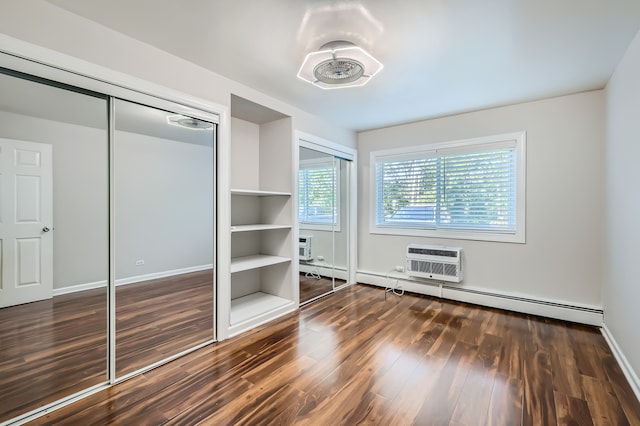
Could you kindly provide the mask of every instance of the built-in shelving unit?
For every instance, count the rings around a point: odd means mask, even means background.
[[[294,136],[292,118],[242,98],[232,96],[229,156],[229,197],[228,234],[223,240],[228,242],[228,248],[221,257],[227,262],[228,268],[223,268],[219,278],[218,337],[222,339],[236,335],[297,309],[297,283],[293,261],[296,248],[293,228],[295,213],[292,193],[295,180],[294,167]]]

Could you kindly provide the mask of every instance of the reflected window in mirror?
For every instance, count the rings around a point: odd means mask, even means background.
[[[331,230],[340,228],[340,188],[337,184],[340,180],[340,168],[336,164],[333,158],[319,158],[315,159],[300,160],[299,171],[299,207],[298,212],[300,227],[304,229]]]

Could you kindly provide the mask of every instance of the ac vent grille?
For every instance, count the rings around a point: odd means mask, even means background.
[[[407,273],[411,276],[453,282],[460,282],[462,279],[462,265],[461,261],[462,249],[436,246],[409,245],[406,252],[407,264]]]
[[[312,250],[311,244],[312,240],[312,236],[299,236],[299,260],[304,261],[309,261],[313,260]]]

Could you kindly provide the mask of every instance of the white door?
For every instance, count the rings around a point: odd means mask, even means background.
[[[52,297],[53,266],[52,181],[52,145],[0,138],[0,308],[45,299]]]

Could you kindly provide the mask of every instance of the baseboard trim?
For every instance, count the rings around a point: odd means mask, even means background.
[[[640,379],[622,351],[610,330],[604,323],[601,330],[601,331],[614,356],[622,370],[636,397],[640,402]]]
[[[521,313],[535,315],[601,327],[603,323],[603,310],[599,307],[569,303],[562,301],[556,301],[532,298],[513,294],[492,292],[476,288],[455,287],[447,283],[420,281],[412,280],[405,276],[401,276],[397,273],[391,273],[389,276],[369,271],[358,271],[357,276],[357,282],[383,287],[392,287],[400,284],[404,290],[411,292],[490,307],[498,308]]]
[[[107,280],[102,280],[104,281],[99,281],[81,284],[59,288],[53,289],[53,297],[77,292],[90,290],[100,288],[107,287]]]
[[[131,284],[178,275],[206,270],[214,268],[212,263],[207,265],[203,265],[159,272],[124,278],[115,280],[115,286]],[[105,287],[107,286],[107,280],[99,281],[76,285],[53,289],[53,296],[56,296]]]
[[[120,279],[116,279],[115,284],[117,286],[131,284],[162,278],[178,275],[205,270],[214,268],[212,263],[207,265],[201,265],[197,266],[159,272],[147,274],[125,278]]]

